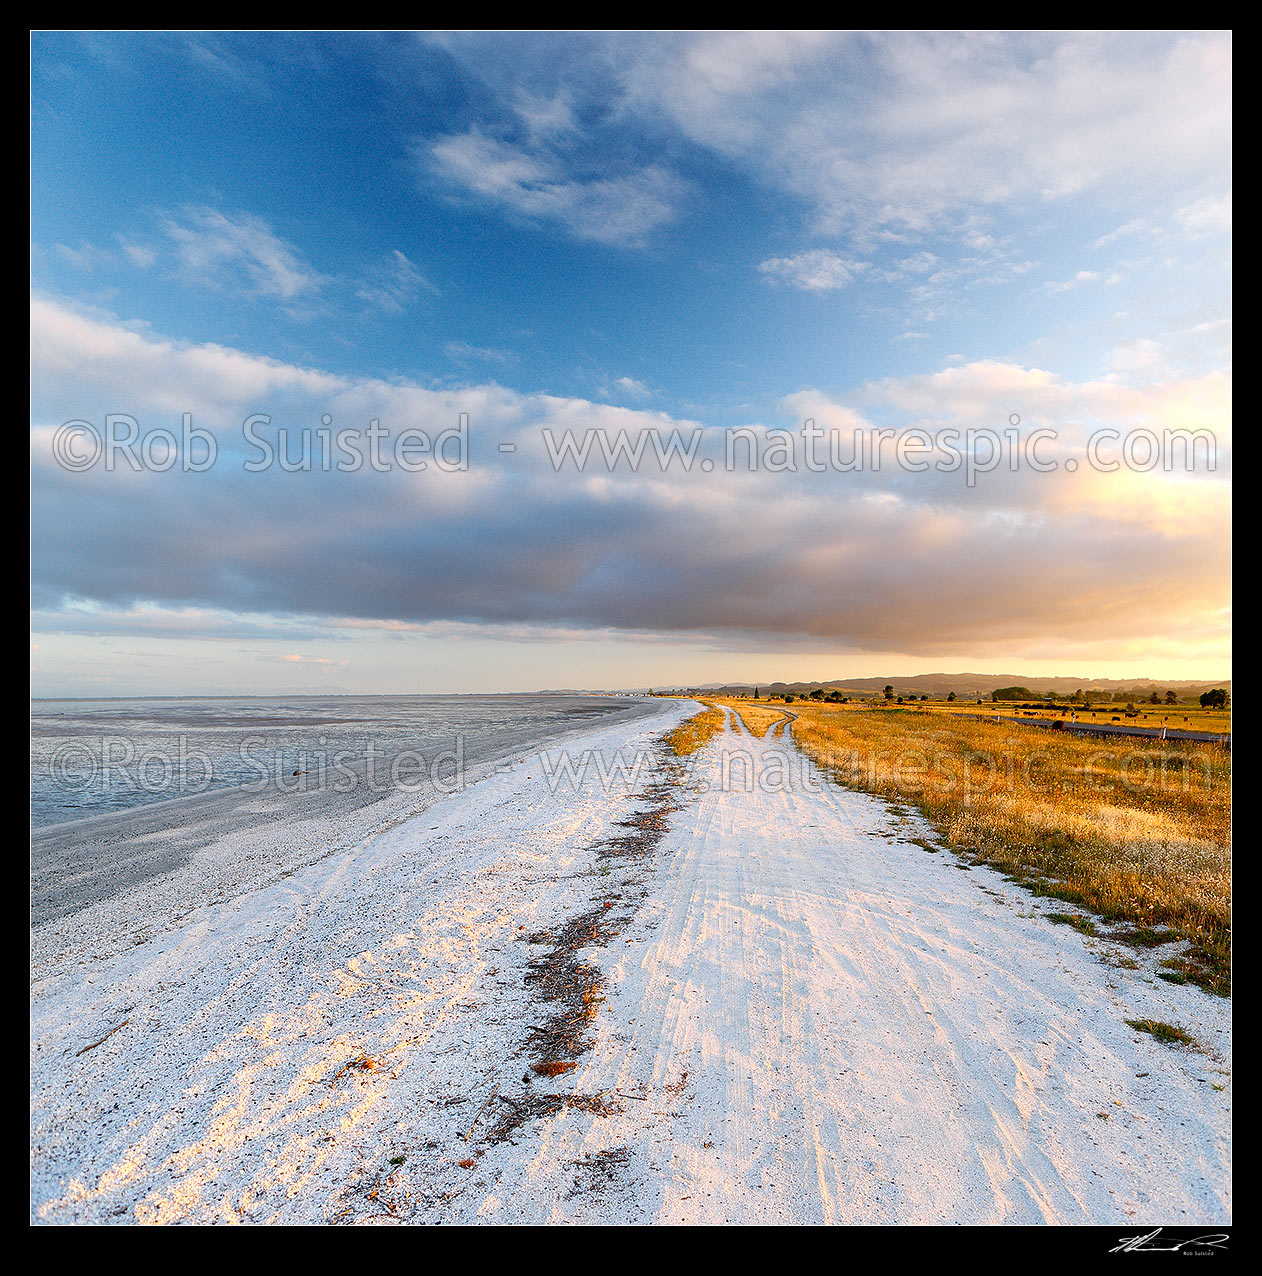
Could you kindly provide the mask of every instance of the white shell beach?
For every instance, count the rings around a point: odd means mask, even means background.
[[[910,841],[930,834],[919,817],[825,782],[781,735],[757,741],[734,720],[695,760],[657,846],[645,857],[602,857],[597,850],[642,803],[643,776],[558,782],[557,750],[532,753],[343,851],[209,903],[180,897],[163,878],[35,932],[32,1026],[32,1219],[39,1222],[454,1223],[1138,1223],[1224,1224],[1230,1221],[1230,1002],[1114,962],[1119,946],[1046,921],[1041,901],[999,875]],[[524,1045],[545,1014],[526,977],[540,950],[524,938],[608,903],[618,932],[580,955],[604,977],[589,1050],[555,1078],[532,1073]],[[591,730],[565,745],[570,761],[639,753],[696,706],[662,700],[656,717]],[[1201,1048],[1169,1048],[1125,1024],[1146,1016],[1185,1024]],[[539,1115],[496,1125],[529,1095]]]

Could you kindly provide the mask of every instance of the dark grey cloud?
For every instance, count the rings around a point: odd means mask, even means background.
[[[66,599],[90,600],[116,613],[141,604],[318,618],[575,626],[655,632],[811,635],[850,647],[940,652],[1002,642],[1081,642],[1143,635],[1179,616],[1217,617],[1228,596],[1221,489],[1184,487],[1177,520],[1165,519],[1166,488],[1135,486],[1135,476],[997,474],[968,489],[956,475],[713,472],[552,470],[540,438],[543,428],[666,428],[677,424],[657,414],[511,393],[498,387],[441,393],[411,387],[349,382],[227,352],[169,346],[51,307],[40,312],[35,382],[41,422],[34,441],[31,575],[36,606],[55,614]],[[339,422],[446,430],[463,410],[470,416],[470,468],[462,473],[246,473],[239,421],[266,407],[278,422],[318,424],[323,411]],[[188,397],[222,440],[219,463],[208,473],[68,472],[49,459],[49,440],[60,416],[96,419],[126,403],[139,420],[169,424],[170,405]],[[981,368],[961,391],[972,407],[994,377],[996,404],[1010,396],[1014,369]],[[929,393],[919,384],[886,391],[887,401]],[[504,439],[518,443],[516,454],[497,452]]]

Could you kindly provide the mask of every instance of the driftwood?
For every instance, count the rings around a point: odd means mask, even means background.
[[[499,1092],[499,1084],[497,1083],[495,1087],[479,1109],[473,1121],[463,1136],[463,1141],[468,1142],[474,1128],[489,1105]]]
[[[102,1044],[117,1032],[127,1025],[130,1021],[130,1016],[108,1032],[100,1039],[84,1047],[76,1053],[76,1058],[90,1050]]]

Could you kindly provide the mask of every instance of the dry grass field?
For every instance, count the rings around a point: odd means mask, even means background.
[[[1136,716],[1128,716],[1124,703],[1096,705],[1086,709],[1059,704],[1052,708],[1029,710],[1012,703],[984,701],[981,705],[971,702],[920,701],[918,710],[947,714],[1036,717],[1051,720],[1064,716],[1067,711],[1076,713],[1078,720],[1089,723],[1108,723],[1115,717],[1127,725],[1159,729],[1163,724],[1171,730],[1231,734],[1231,709],[1203,709],[1198,706],[1135,704]]]
[[[768,730],[777,723],[785,720],[786,714],[782,709],[775,707],[774,703],[760,703],[725,699],[724,703],[738,712],[747,729],[757,738],[764,738]]]

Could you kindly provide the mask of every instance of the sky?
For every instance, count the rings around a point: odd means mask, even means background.
[[[31,479],[32,693],[39,696],[500,691],[837,678],[952,671],[1210,681],[1230,676],[1230,35],[1223,33],[33,33],[31,57]]]

